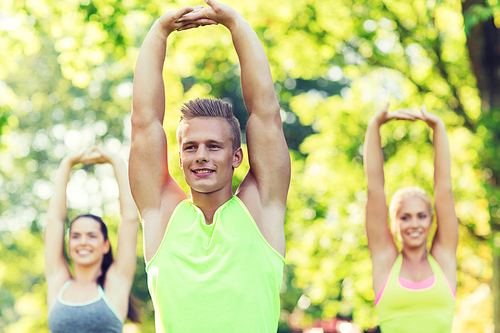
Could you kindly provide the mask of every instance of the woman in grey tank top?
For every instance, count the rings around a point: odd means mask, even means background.
[[[136,263],[136,250],[138,231],[138,218],[136,206],[130,192],[125,161],[117,155],[112,154],[102,147],[98,146],[89,148],[77,153],[68,154],[62,161],[57,173],[54,186],[54,194],[50,200],[45,231],[45,272],[47,284],[47,298],[49,330],[53,333],[66,332],[122,332],[123,323],[127,317],[136,322],[139,320],[137,311],[130,301],[130,292],[133,281]],[[122,220],[118,229],[117,256],[114,261],[111,249],[106,226],[100,217],[89,214],[78,216],[70,225],[69,232],[68,253],[73,262],[74,270],[71,274],[64,252],[64,244],[65,222],[67,217],[66,190],[72,168],[78,164],[102,164],[107,163],[112,164],[118,185],[121,216]]]

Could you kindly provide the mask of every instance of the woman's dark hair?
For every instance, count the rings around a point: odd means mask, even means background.
[[[97,280],[98,284],[103,288],[104,288],[105,279],[107,271],[113,262],[114,261],[111,247],[110,245],[109,251],[103,256],[103,260],[101,264],[101,274]],[[127,318],[136,323],[140,323],[140,315],[138,307],[138,303],[137,299],[130,294],[129,299]],[[108,240],[108,232],[107,227],[103,220],[98,216],[91,214],[83,214],[76,217],[70,224],[70,230],[73,223],[78,219],[84,217],[90,218],[94,220],[100,224],[100,229],[103,235],[104,241]]]

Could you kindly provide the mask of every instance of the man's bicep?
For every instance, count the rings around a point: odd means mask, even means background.
[[[133,196],[140,211],[149,206],[159,204],[161,196],[161,191],[165,183],[168,179],[167,150],[167,143],[164,130],[160,124],[152,124],[149,126],[132,127],[132,141],[129,162],[129,174],[131,190]]]
[[[278,118],[267,120],[256,117],[250,117],[246,130],[250,169],[254,176],[259,188],[264,193],[260,193],[264,200],[282,198],[286,200],[291,174],[291,165],[289,152],[283,132],[281,121],[278,114]]]

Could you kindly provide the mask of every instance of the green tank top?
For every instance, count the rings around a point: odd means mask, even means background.
[[[197,332],[212,333],[243,332],[276,333],[280,311],[280,300],[279,296],[285,259],[267,243],[244,204],[238,197],[234,197],[217,209],[212,224],[206,225],[204,215],[200,209],[186,200],[180,203],[172,214],[159,249],[151,261],[147,264],[148,286],[155,309],[156,332]]]
[[[385,286],[383,293],[377,306],[377,310],[380,320],[380,325],[382,333],[442,333],[451,332],[453,318],[455,307],[455,298],[445,277],[439,265],[432,256],[428,253],[428,259],[434,275],[434,283],[424,289],[411,289],[403,287],[400,283],[399,279],[402,263],[402,256],[400,253],[392,268]]]

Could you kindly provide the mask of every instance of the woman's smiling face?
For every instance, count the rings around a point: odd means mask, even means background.
[[[99,222],[89,217],[80,217],[71,224],[68,247],[69,251],[69,255],[75,264],[88,265],[94,264],[102,261],[103,257],[110,249],[109,240],[105,240],[101,230]]]
[[[420,198],[416,196],[409,196],[402,200],[396,216],[398,229],[398,235],[404,247],[414,248],[424,246],[426,246],[432,223],[432,215],[427,204]]]

